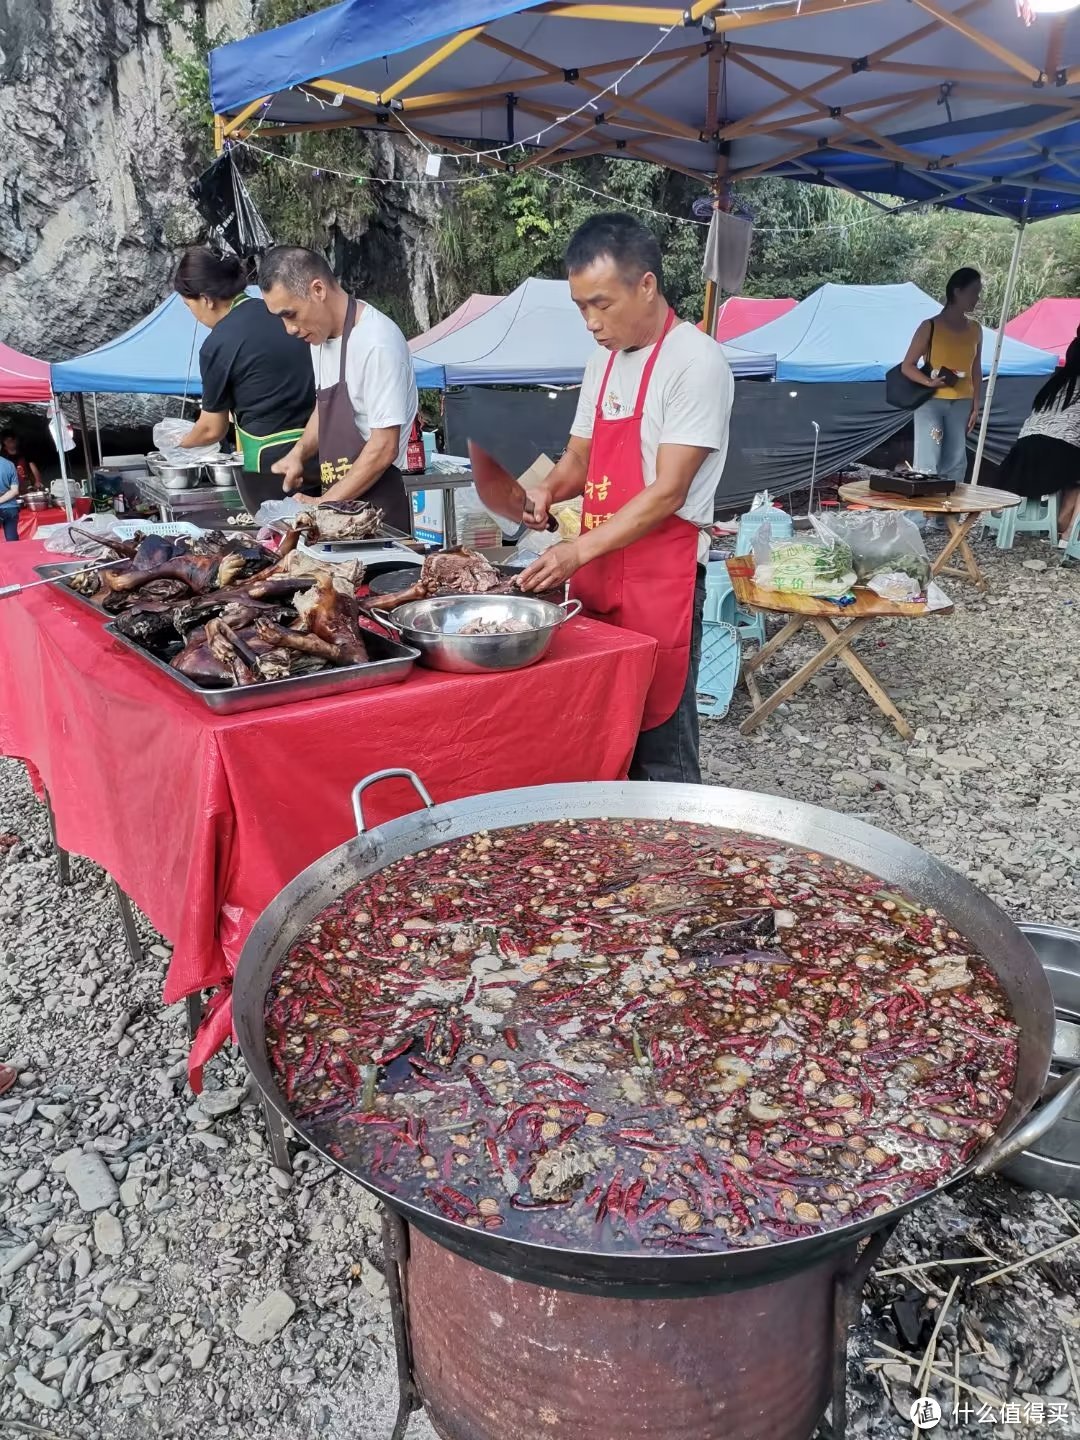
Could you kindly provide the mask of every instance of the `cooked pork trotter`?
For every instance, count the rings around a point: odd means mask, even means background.
[[[324,660],[335,667],[358,662],[338,646],[325,640],[316,634],[287,628],[265,619],[256,621],[255,630],[261,640],[276,647],[292,650]]]
[[[246,563],[242,555],[227,554],[222,556],[180,555],[146,571],[131,570],[119,576],[113,571],[101,572],[110,578],[110,588],[122,592],[132,592],[157,579],[181,580],[194,594],[206,594],[213,590],[227,587],[243,574]]]

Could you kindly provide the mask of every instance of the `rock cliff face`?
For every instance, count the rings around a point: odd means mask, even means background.
[[[200,222],[185,194],[194,168],[186,153],[169,47],[183,42],[166,20],[158,0],[0,0],[0,226],[0,339],[48,359],[66,358],[111,338],[147,313],[167,292],[177,249],[200,238]],[[378,186],[376,208],[361,234],[341,234],[327,217],[327,238],[349,284],[368,293],[396,297],[398,314],[411,313],[426,327],[437,282],[429,241],[434,198],[427,190]],[[205,7],[209,30],[243,34],[253,25],[253,0],[209,0]],[[384,136],[374,141],[380,174],[417,174],[415,157],[398,152]]]

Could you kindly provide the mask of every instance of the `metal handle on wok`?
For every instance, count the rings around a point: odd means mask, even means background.
[[[580,613],[583,607],[582,602],[577,598],[560,601],[558,608],[564,612],[562,618],[558,623],[561,624],[575,617]]]
[[[406,778],[413,786],[426,808],[434,808],[434,802],[423,782],[413,771],[405,768],[391,768],[375,772],[358,782],[354,787],[352,793],[352,805],[358,835],[366,834],[367,828],[362,809],[363,793],[373,784],[389,778]]]
[[[1061,1119],[1080,1094],[1080,1068],[1052,1079],[1044,1089],[1041,1103],[1009,1134],[986,1151],[972,1172],[975,1177],[983,1177],[992,1173],[1024,1151],[1029,1149]]]
[[[371,613],[370,617],[389,631],[400,638],[403,633],[403,627],[398,624],[391,619],[388,612],[381,612]],[[384,773],[412,773],[410,772],[380,772]],[[368,780],[378,778],[378,776],[371,776]]]

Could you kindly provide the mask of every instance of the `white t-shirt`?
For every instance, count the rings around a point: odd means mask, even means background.
[[[407,449],[412,423],[418,410],[418,398],[411,356],[404,334],[389,317],[367,304],[359,308],[356,322],[349,338],[346,356],[346,382],[358,430],[366,442],[373,430],[400,426],[400,449],[395,463],[403,469],[407,462]],[[311,348],[316,386],[321,389],[337,383],[340,375],[340,337]]]
[[[657,452],[660,444],[679,444],[711,450],[692,481],[685,503],[676,514],[701,527],[713,523],[714,497],[725,466],[733,391],[732,373],[720,344],[687,322],[676,325],[664,340],[645,399],[641,432],[644,481],[647,485],[655,482]],[[632,415],[644,368],[654,346],[616,354],[603,399],[602,414],[606,420]],[[610,353],[600,348],[587,362],[571,434],[591,440],[599,389]],[[699,560],[708,555],[709,539],[703,532],[699,546]]]

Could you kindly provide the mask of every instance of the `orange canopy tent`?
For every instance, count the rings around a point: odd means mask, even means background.
[[[1074,298],[1049,297],[1040,300],[1008,322],[1005,328],[1007,335],[1037,348],[1057,354],[1059,363],[1063,363],[1066,350],[1080,328],[1080,299]]]

